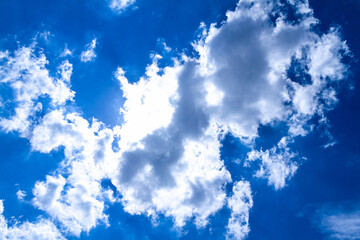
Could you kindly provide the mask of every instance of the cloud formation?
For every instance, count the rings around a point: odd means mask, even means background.
[[[80,56],[80,60],[85,63],[88,62],[94,61],[95,57],[96,59],[95,47],[96,49],[97,40],[95,37],[91,42],[91,43],[86,44],[86,45],[83,51]]]
[[[25,222],[21,223],[17,223],[10,227],[8,225],[7,221],[3,215],[4,209],[3,202],[4,201],[0,200],[0,239],[16,239],[33,240],[31,239],[38,240],[42,239],[57,240],[63,240],[65,239],[55,225],[51,221],[44,219],[40,219],[35,223]]]
[[[59,67],[59,72],[58,77],[52,77],[46,67],[48,63],[47,59],[42,51],[37,51],[34,46],[24,47],[18,49],[12,54],[7,51],[0,53],[0,59],[1,63],[0,70],[1,84],[6,87],[3,92],[4,96],[9,95],[13,98],[6,99],[2,98],[2,105],[8,112],[7,116],[0,116],[0,126],[5,132],[16,131],[20,132],[23,136],[27,136],[31,134],[31,126],[38,113],[42,111],[43,105],[40,100],[49,97],[51,106],[60,106],[65,105],[67,101],[72,101],[75,94],[70,88],[69,82],[72,70],[72,66],[66,59]]]
[[[64,147],[65,158],[61,166],[58,171],[50,175],[46,176],[46,181],[36,183],[33,192],[34,197],[33,202],[34,206],[47,212],[55,219],[61,222],[66,230],[71,233],[79,236],[82,231],[88,232],[99,223],[107,224],[107,217],[104,213],[105,206],[104,202],[115,201],[112,197],[113,192],[107,189],[101,188],[101,180],[111,177],[117,165],[117,155],[112,149],[112,143],[114,139],[113,132],[102,124],[94,120],[91,125],[86,120],[74,113],[65,114],[62,110],[55,110],[45,115],[41,123],[34,129],[32,138],[30,140],[33,149],[42,152],[47,153],[61,146]]]
[[[100,185],[101,179],[111,176],[106,169],[112,169],[114,164],[102,160],[116,161],[116,156],[107,156],[108,153],[115,154],[112,150],[113,132],[94,119],[91,125],[77,113],[67,110],[66,101],[72,101],[75,93],[70,90],[70,80],[72,73],[72,65],[65,59],[58,67],[56,73],[57,77],[53,77],[46,68],[47,61],[45,56],[41,51],[37,52],[34,45],[27,47],[21,47],[12,54],[7,52],[3,53],[3,64],[0,69],[2,76],[2,84],[9,86],[12,93],[13,99],[9,99],[3,104],[9,104],[15,110],[7,116],[1,118],[0,125],[6,131],[17,131],[24,137],[29,139],[33,151],[48,153],[62,146],[64,147],[65,158],[58,171],[47,176],[45,182],[36,182],[33,192],[33,204],[38,208],[45,211],[56,220],[62,223],[64,229],[73,234],[78,235],[83,231],[88,231],[99,222],[107,223],[107,216],[103,213],[105,200],[113,201],[112,196],[107,190],[102,190]],[[23,194],[19,191],[18,198],[22,198]],[[67,173],[67,179],[61,176]],[[46,104],[48,99],[51,104]]]
[[[246,181],[235,182],[233,188],[233,195],[228,200],[228,206],[231,211],[231,215],[229,221],[228,220],[226,239],[243,239],[247,236],[250,231],[249,222],[250,209],[252,208],[253,204],[252,195],[250,185],[250,183]]]
[[[276,20],[271,18],[272,14],[278,10],[279,6],[276,2],[257,1],[240,1],[235,11],[226,13],[228,18],[219,28],[214,24],[207,28],[202,25],[204,35],[193,44],[200,57],[195,59],[184,56],[171,67],[164,68],[162,75],[155,61],[148,69],[147,76],[138,83],[130,84],[126,81],[122,70],[117,74],[126,98],[125,107],[122,111],[125,121],[120,130],[120,135],[125,137],[120,141],[121,156],[118,179],[113,181],[123,195],[123,204],[126,210],[132,213],[144,213],[151,215],[158,212],[175,218],[177,225],[182,226],[185,220],[195,216],[199,227],[206,223],[208,217],[222,207],[225,200],[213,201],[214,197],[226,195],[223,187],[232,180],[217,152],[209,149],[218,149],[215,143],[221,140],[223,133],[229,132],[238,137],[247,144],[253,147],[253,142],[258,136],[258,125],[274,124],[279,121],[287,122],[289,132],[271,149],[254,149],[248,154],[247,164],[259,163],[259,170],[253,175],[265,179],[278,190],[286,186],[286,181],[294,175],[299,165],[295,160],[297,154],[292,152],[288,145],[298,136],[304,136],[312,129],[307,122],[315,116],[325,117],[325,112],[336,104],[336,91],[331,86],[333,82],[343,79],[347,68],[341,61],[342,53],[347,51],[346,43],[342,42],[336,29],[332,29],[326,34],[320,36],[312,31],[317,22],[307,4],[296,2],[291,5],[300,16],[298,22],[287,21],[285,13],[281,12]],[[197,171],[185,172],[192,162],[201,160],[188,153],[193,145],[205,145],[208,134],[216,142],[206,147],[197,147],[196,156],[207,156],[206,162],[220,170],[210,170],[222,180],[212,181],[213,190],[202,188],[209,179]],[[203,196],[196,200],[212,203],[208,208],[213,212],[201,212],[197,206],[191,206],[185,196],[186,192],[177,188],[186,183],[190,195]],[[310,83],[303,84],[303,79],[290,79],[289,74],[290,68],[295,65],[311,77]],[[164,190],[184,193],[175,199],[162,197],[161,206],[156,199]],[[189,211],[176,212],[171,209],[175,201],[177,209],[189,208]],[[156,105],[150,97],[152,90],[153,96],[158,95],[160,104]],[[160,116],[166,116],[159,121],[151,123]],[[154,115],[153,106],[159,106]],[[182,177],[181,172],[186,173],[186,178]],[[130,125],[136,121],[136,125]]]
[[[21,47],[13,53],[0,51],[1,65],[0,69],[1,83],[14,93],[13,98],[6,101],[2,99],[1,106],[12,103],[13,113],[1,117],[0,125],[5,132],[16,131],[29,140],[33,151],[48,153],[63,147],[65,157],[57,170],[48,174],[45,181],[37,181],[33,189],[33,205],[49,214],[51,218],[60,223],[65,232],[78,236],[83,232],[88,232],[99,224],[108,224],[108,217],[104,212],[108,203],[120,202],[128,214],[144,214],[155,219],[161,214],[172,218],[176,227],[180,228],[193,219],[197,227],[203,227],[207,225],[211,216],[224,207],[228,207],[231,212],[226,234],[228,238],[243,239],[249,234],[249,214],[253,203],[250,184],[251,179],[235,182],[231,193],[226,193],[226,187],[233,179],[220,155],[221,142],[226,134],[231,133],[250,148],[245,164],[258,167],[253,176],[266,179],[276,190],[283,188],[299,167],[296,159],[298,155],[291,150],[290,145],[299,136],[306,136],[314,127],[309,122],[317,116],[321,119],[318,124],[327,124],[326,113],[336,105],[337,82],[345,78],[347,67],[342,62],[342,56],[348,52],[346,44],[341,40],[339,31],[334,28],[323,34],[316,33],[313,28],[317,23],[306,1],[291,1],[285,2],[243,0],[238,3],[235,10],[226,12],[227,19],[219,25],[201,26],[202,35],[192,44],[199,57],[183,56],[173,60],[173,65],[162,68],[158,67],[161,56],[155,55],[144,76],[134,83],[128,81],[122,68],[117,69],[115,75],[121,85],[125,101],[120,111],[124,120],[120,125],[111,128],[95,119],[88,121],[67,104],[76,94],[70,89],[72,65],[67,59],[57,67],[56,77],[50,76],[45,55],[33,46]],[[259,125],[274,125],[279,122],[285,122],[289,130],[270,150],[255,146]],[[94,61],[97,41],[95,37],[86,47],[80,56],[82,62]],[[103,179],[110,179],[119,193],[119,199],[114,198],[112,191],[101,186]],[[297,21],[291,21],[281,9],[282,4],[286,4],[296,12]],[[115,9],[123,9],[134,1],[113,1],[110,6]],[[50,105],[46,106],[41,103],[44,97],[49,99]]]
[[[125,9],[134,4],[136,0],[111,0],[109,7],[114,11],[118,13],[120,13],[124,11]]]
[[[288,139],[285,137],[283,137],[276,146],[273,147],[264,151],[251,150],[248,154],[247,161],[254,161],[259,160],[259,170],[256,171],[255,176],[259,178],[266,178],[269,185],[273,185],[276,190],[283,188],[286,184],[286,180],[290,179],[295,173],[298,168],[298,163],[292,160],[296,157],[296,154],[292,152],[288,146]]]
[[[329,206],[318,210],[316,217],[315,222],[320,229],[332,239],[360,239],[360,211],[358,207],[354,209],[342,209],[339,204],[336,206]]]

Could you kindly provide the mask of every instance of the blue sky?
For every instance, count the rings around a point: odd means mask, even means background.
[[[65,0],[61,1],[25,0],[5,0],[0,2],[0,239],[360,239],[360,157],[358,137],[360,133],[359,78],[358,57],[360,53],[359,19],[360,2],[355,0],[340,1],[274,0],[191,0],[175,1],[153,0]]]

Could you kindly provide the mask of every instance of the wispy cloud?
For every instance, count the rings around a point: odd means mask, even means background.
[[[18,200],[23,201],[26,196],[26,192],[21,190],[18,190],[16,193]]]
[[[127,8],[132,5],[137,1],[135,0],[111,0],[110,5],[109,5],[112,10],[118,13],[120,13],[124,11]]]
[[[273,185],[276,190],[278,190],[286,186],[286,181],[290,179],[295,173],[298,168],[298,163],[292,160],[297,156],[290,149],[287,145],[289,140],[289,139],[285,137],[280,140],[278,144],[272,148],[265,151],[259,150],[261,151],[253,150],[248,153],[247,161],[253,161],[260,160],[259,168],[254,175],[259,178],[264,178],[268,179],[268,184]]]
[[[81,61],[85,63],[88,62],[94,61],[96,57],[95,48],[96,48],[97,40],[95,37],[91,42],[92,43],[87,44],[84,49],[80,56]]]
[[[246,238],[250,231],[249,220],[250,210],[253,206],[252,191],[251,193],[250,183],[246,181],[235,182],[233,188],[233,194],[228,200],[228,206],[231,211],[231,215],[227,227],[227,233],[226,235],[227,239],[237,239],[241,240]]]
[[[316,215],[314,221],[317,226],[322,232],[326,234],[332,239],[360,239],[360,207],[351,207],[347,206],[342,208],[343,204],[336,205],[326,206],[318,210]]]
[[[14,112],[16,113],[8,118],[0,117],[0,127],[6,131],[18,131],[25,136],[31,133],[29,127],[33,124],[31,118],[42,109],[42,105],[39,101],[40,97],[45,96],[49,97],[53,106],[59,106],[63,105],[68,101],[72,101],[74,94],[69,85],[69,71],[72,71],[72,65],[65,61],[60,68],[61,73],[58,79],[51,77],[46,67],[48,62],[44,54],[40,51],[35,50],[34,46],[26,47],[25,46],[18,49],[12,55],[6,52],[2,52],[3,56],[1,60],[3,65],[0,68],[1,83],[6,84],[11,87],[14,93],[14,98],[10,99],[14,104]]]

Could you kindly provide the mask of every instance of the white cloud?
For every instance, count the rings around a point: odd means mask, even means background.
[[[69,112],[66,106],[66,101],[73,98],[74,92],[70,90],[70,79],[72,72],[72,65],[66,60],[61,63],[56,74],[58,78],[53,78],[45,66],[49,63],[40,49],[37,53],[32,47],[23,47],[15,51],[13,55],[8,52],[1,52],[3,64],[0,68],[1,84],[6,85],[14,92],[14,98],[6,101],[12,103],[15,107],[13,116],[1,119],[1,124],[5,131],[17,130],[30,140],[32,150],[47,153],[64,145],[65,157],[58,170],[48,176],[45,182],[37,182],[33,190],[33,205],[47,212],[47,213],[62,224],[63,228],[73,234],[78,235],[83,231],[87,232],[100,222],[107,224],[107,217],[103,212],[105,207],[104,201],[115,201],[109,198],[109,191],[101,188],[100,181],[105,178],[109,178],[116,168],[117,155],[112,151],[113,131],[94,119],[91,124],[76,113]],[[42,97],[49,97],[50,105],[44,111],[49,112],[42,117],[35,116],[44,110],[40,101]],[[17,195],[20,200],[25,196],[20,190]],[[66,173],[66,178],[61,176]]]
[[[82,231],[88,232],[99,223],[107,224],[107,215],[104,214],[105,204],[106,200],[112,201],[107,190],[102,188],[100,184],[101,180],[110,177],[117,166],[117,156],[112,150],[113,132],[102,124],[94,120],[91,125],[86,120],[74,113],[64,115],[62,111],[53,111],[44,116],[40,124],[34,129],[31,144],[33,150],[47,153],[60,146],[64,146],[65,158],[59,170],[55,173],[46,177],[46,181],[42,182],[37,182],[33,190],[34,197],[33,202],[35,206],[47,212],[54,218],[63,224],[66,230],[73,234],[79,236]],[[67,174],[66,179],[61,175]]]
[[[111,0],[110,5],[109,5],[112,10],[119,13],[123,12],[125,9],[134,4],[136,0]]]
[[[97,40],[95,37],[90,43],[86,45],[84,50],[83,51],[80,56],[80,60],[85,63],[88,62],[94,61],[96,57],[95,49],[97,44]]]
[[[231,181],[229,173],[225,169],[219,153],[218,128],[216,124],[211,124],[207,115],[203,108],[204,93],[200,87],[203,81],[194,74],[196,70],[196,63],[190,62],[180,66],[177,62],[174,67],[164,68],[164,74],[158,75],[157,59],[147,68],[147,77],[134,84],[129,84],[124,77],[122,71],[116,75],[122,84],[124,95],[127,99],[122,110],[125,121],[119,132],[122,139],[119,143],[122,155],[118,177],[112,180],[123,196],[122,202],[126,211],[135,214],[144,213],[155,217],[158,213],[173,217],[177,226],[182,227],[187,220],[194,216],[197,226],[206,226],[208,216],[214,213],[223,206],[225,199],[224,183]],[[134,121],[138,124],[131,125]]]
[[[208,29],[202,24],[203,34],[193,45],[201,57],[193,58],[183,55],[182,59],[174,59],[174,65],[160,70],[158,63],[162,56],[155,55],[145,74],[138,82],[129,83],[122,68],[118,68],[115,75],[120,82],[125,102],[120,110],[124,123],[111,129],[94,119],[90,122],[66,106],[66,100],[72,100],[74,95],[69,86],[73,66],[66,60],[57,68],[59,79],[52,78],[46,68],[47,61],[43,53],[35,54],[32,48],[19,48],[12,57],[9,52],[0,52],[0,57],[3,64],[0,68],[1,83],[6,84],[15,91],[15,114],[7,119],[2,117],[0,124],[6,131],[17,130],[30,140],[32,150],[48,153],[63,146],[65,157],[57,170],[47,175],[46,180],[37,182],[33,190],[33,204],[61,223],[63,228],[78,237],[83,231],[88,232],[99,223],[107,224],[106,201],[117,201],[109,196],[109,191],[101,187],[101,180],[110,178],[119,192],[125,211],[131,214],[144,214],[155,218],[160,214],[173,218],[176,226],[181,227],[193,219],[197,227],[203,227],[208,223],[208,219],[227,203],[232,212],[228,226],[228,238],[243,239],[249,232],[249,210],[253,206],[249,181],[234,183],[233,196],[227,199],[224,187],[233,180],[220,157],[221,140],[228,131],[254,148],[248,155],[248,161],[260,167],[254,176],[268,179],[269,184],[278,189],[286,186],[286,181],[293,176],[298,166],[294,160],[295,156],[288,145],[297,135],[305,136],[313,127],[307,123],[315,116],[320,116],[327,125],[325,113],[336,104],[336,87],[329,87],[334,82],[342,79],[347,69],[341,62],[342,52],[347,49],[336,30],[320,36],[311,30],[317,21],[306,3],[293,2],[299,14],[299,22],[286,21],[286,13],[279,13],[276,21],[271,21],[270,15],[279,9],[275,2],[244,0],[239,2],[236,9],[227,13],[227,20],[217,27],[214,23]],[[277,145],[264,151],[255,148],[253,144],[258,135],[259,124],[271,124],[277,121],[286,121],[290,130]],[[305,84],[289,78],[287,72],[295,60],[302,60],[303,69],[311,78],[310,83]],[[87,45],[81,55],[81,62],[92,61],[95,57],[96,38]],[[52,105],[46,115],[35,120],[33,116],[42,109],[39,96],[49,96]],[[114,9],[129,2],[114,2]],[[111,144],[115,141],[120,148],[114,151]]]
[[[316,223],[321,230],[323,232],[328,235],[332,239],[360,239],[360,212],[359,208],[348,211],[341,209],[338,204],[336,207],[331,207],[320,209],[317,213],[316,219]]]
[[[39,218],[35,223],[25,222],[21,223],[17,223],[9,227],[7,222],[3,214],[4,208],[2,199],[0,201],[0,239],[8,239],[21,240],[19,239],[28,240],[39,240],[43,239],[56,240],[63,240],[65,239],[61,234],[54,224],[48,220]]]
[[[64,57],[71,56],[73,55],[73,51],[70,50],[66,44],[65,47],[63,51],[60,55],[60,57]]]
[[[344,79],[347,68],[348,67],[341,62],[342,57],[341,53],[345,54],[349,51],[345,43],[339,37],[339,32],[335,29],[331,29],[329,33],[325,34],[315,41],[307,45],[308,49],[306,55],[307,60],[308,73],[311,77],[312,83],[304,86],[294,82],[291,83],[294,90],[293,101],[293,105],[296,111],[300,114],[313,116],[315,114],[323,115],[324,108],[333,106],[337,102],[336,95],[336,91],[328,86],[330,82]],[[324,100],[324,104],[318,103]],[[305,56],[297,56],[301,58]]]
[[[238,240],[245,239],[250,232],[249,221],[250,210],[253,206],[252,191],[251,193],[250,183],[247,181],[240,181],[234,183],[233,190],[233,194],[228,200],[228,206],[231,210],[231,214],[227,227],[226,239],[236,239]]]
[[[95,226],[100,221],[107,223],[107,218],[103,213],[104,207],[104,203],[96,198],[93,194],[99,191],[99,183],[92,181],[85,182],[82,186],[80,182],[75,182],[79,185],[71,185],[70,189],[66,190],[64,188],[66,181],[61,175],[59,176],[47,176],[46,182],[37,182],[33,191],[34,197],[34,205],[47,212],[54,218],[61,222],[65,229],[71,233],[79,236],[82,231],[89,232],[91,228]],[[91,184],[94,189],[92,190],[87,186]]]
[[[6,118],[0,117],[0,126],[6,131],[18,131],[25,136],[29,133],[29,129],[32,119],[36,113],[42,111],[42,104],[38,101],[40,97],[49,97],[53,106],[64,105],[68,100],[72,100],[74,96],[74,92],[70,90],[69,83],[72,66],[70,63],[66,62],[66,72],[64,66],[60,78],[56,79],[50,76],[49,72],[46,68],[48,62],[41,50],[35,50],[35,46],[21,47],[12,54],[3,51],[2,56],[0,70],[1,84],[6,85],[11,88],[14,98],[9,100],[14,106],[14,114]]]
[[[343,53],[344,54],[350,53],[345,41],[340,41],[338,29],[332,27],[328,33],[323,35],[319,40],[312,44],[309,52],[310,58],[310,65],[309,72],[313,78],[314,81],[320,81],[324,78],[328,77],[332,80],[340,80],[344,78],[344,72],[345,74],[348,67],[341,62]]]
[[[322,81],[329,82],[342,77],[346,68],[341,62],[341,52],[346,46],[341,41],[337,32],[332,31],[320,37],[312,31],[312,27],[317,21],[306,4],[295,3],[302,19],[297,23],[287,21],[283,14],[272,24],[269,16],[277,6],[265,1],[240,1],[234,12],[227,12],[228,19],[219,28],[212,24],[208,30],[203,26],[203,37],[193,45],[199,53],[201,59],[193,59],[185,56],[171,68],[167,68],[164,72],[179,72],[173,75],[165,74],[161,75],[155,61],[148,69],[147,77],[134,84],[128,84],[122,71],[118,76],[123,85],[126,100],[122,111],[125,121],[120,131],[126,133],[120,143],[122,155],[118,180],[114,179],[115,184],[124,196],[122,200],[126,211],[135,214],[145,213],[152,216],[158,212],[174,218],[177,225],[182,226],[185,220],[195,215],[197,226],[202,226],[211,212],[217,212],[223,200],[216,202],[211,200],[230,181],[227,171],[222,171],[224,165],[217,154],[222,131],[229,131],[242,139],[252,140],[258,137],[258,124],[267,124],[279,120],[288,122],[290,127],[289,136],[284,136],[277,146],[265,151],[254,149],[249,155],[249,160],[256,161],[260,169],[254,176],[268,179],[269,184],[280,190],[295,173],[299,165],[294,161],[295,155],[287,145],[296,135],[305,135],[312,129],[306,123],[317,114],[323,116],[324,111],[314,110],[319,108],[326,109],[317,99],[326,100],[323,93],[328,87],[317,85],[318,71],[322,71]],[[327,65],[316,66],[317,71],[308,70],[313,82],[308,86],[298,84],[288,78],[287,71],[292,63],[293,59],[300,58],[302,53],[306,54],[307,64],[311,64],[317,56],[315,49],[321,46],[326,47],[337,60],[333,61],[334,71],[324,70]],[[223,180],[213,182],[211,192],[201,186],[209,180],[197,171],[186,172],[190,165],[189,159],[198,159],[189,156],[190,146],[185,143],[190,142],[198,148],[194,156],[206,156],[207,164],[218,166],[215,176],[219,176]],[[208,212],[202,212],[200,207],[189,208],[188,201],[183,201],[188,193],[199,195],[204,202],[208,201],[214,203]],[[161,204],[156,201],[156,196],[164,192],[171,193],[173,189],[182,194],[172,198],[170,194],[164,195]],[[210,146],[204,138],[210,130],[213,143]],[[155,100],[149,97],[152,93],[162,102],[154,109]],[[187,182],[194,184],[192,179],[201,179],[196,187],[191,185],[185,186]],[[174,204],[181,212],[173,211]],[[326,106],[331,109],[333,101]],[[166,116],[159,121],[157,116]],[[137,122],[130,129],[131,122]],[[307,101],[301,102],[307,96]],[[180,205],[176,199],[182,201]],[[218,149],[212,152],[211,148]]]
[[[289,140],[285,137],[280,140],[278,144],[272,148],[264,151],[260,150],[261,151],[253,150],[248,153],[247,161],[253,161],[260,160],[259,168],[254,175],[259,178],[268,178],[268,185],[273,185],[276,190],[283,188],[286,184],[286,180],[290,179],[295,173],[298,168],[298,164],[292,160],[296,157],[295,153],[291,152],[290,148],[287,145]]]
[[[265,124],[275,120],[287,118],[288,114],[285,104],[290,99],[286,88],[287,84],[286,70],[291,63],[291,59],[313,36],[308,23],[303,21],[295,25],[287,22],[280,18],[276,21],[276,26],[271,23],[269,17],[272,7],[263,1],[240,1],[235,11],[227,13],[228,19],[219,29],[213,25],[206,31],[202,39],[194,45],[199,52],[201,69],[207,83],[211,83],[222,94],[222,104],[213,109],[214,118],[239,137],[257,138],[257,129],[259,124]],[[313,19],[309,16],[308,20]]]
[[[344,214],[332,215],[324,217],[322,221],[323,226],[327,229],[327,231],[331,232],[331,238],[338,239],[359,239],[360,237],[360,211],[348,214]]]
[[[46,41],[47,42],[49,42],[53,36],[49,31],[44,31],[39,33],[39,37]]]
[[[146,76],[142,78],[135,84],[130,84],[124,76],[124,72],[120,67],[117,71],[116,76],[120,83],[123,92],[123,96],[126,100],[121,109],[121,114],[123,114],[124,122],[121,127],[120,133],[122,137],[119,145],[122,148],[127,148],[127,145],[136,143],[147,135],[151,133],[155,130],[169,125],[174,111],[174,107],[172,103],[177,97],[177,92],[178,84],[177,80],[182,68],[181,66],[171,68],[169,67],[164,69],[164,74],[161,76],[157,75],[158,70],[156,59],[155,62],[147,68]]]
[[[63,80],[65,82],[70,83],[70,79],[72,75],[73,68],[71,62],[70,64],[68,60],[66,60],[62,62],[62,63],[58,68],[58,72]]]
[[[249,0],[239,2],[235,11],[227,13],[228,19],[219,29],[212,24],[208,30],[204,29],[204,37],[193,46],[199,51],[201,69],[208,82],[212,83],[221,94],[222,104],[215,111],[215,118],[237,136],[256,138],[258,125],[270,123],[276,119],[288,121],[296,113],[292,120],[291,132],[293,136],[301,132],[303,136],[306,131],[300,131],[307,122],[302,120],[311,118],[316,114],[323,115],[322,110],[324,106],[320,102],[328,98],[323,93],[332,81],[344,79],[347,68],[341,61],[343,54],[348,52],[347,46],[340,38],[339,33],[336,29],[332,29],[326,34],[319,36],[312,31],[312,26],[318,22],[312,15],[307,3],[294,2],[295,8],[302,14],[301,21],[295,23],[286,21],[286,13],[280,13],[280,17],[272,24],[269,17],[277,6],[270,2]],[[305,58],[303,71],[311,76],[311,84],[304,86],[288,79],[287,72],[293,60]],[[290,109],[287,103],[292,103]],[[328,104],[330,108],[334,105]],[[293,91],[288,89],[293,87]]]
[[[215,126],[208,130],[206,134],[197,140],[185,139],[183,143],[173,138],[167,139],[161,135],[162,131],[153,134],[144,139],[144,149],[139,149],[123,153],[123,161],[118,181],[113,181],[123,195],[122,201],[126,211],[132,214],[146,213],[148,215],[156,215],[161,212],[166,216],[173,217],[177,226],[182,227],[191,217],[195,216],[195,223],[200,227],[207,224],[207,218],[222,207],[225,201],[226,194],[224,188],[225,183],[231,181],[230,175],[219,158],[219,143],[217,139],[217,134]],[[162,149],[152,144],[161,144]],[[179,143],[181,148],[178,150]]]
[[[18,190],[16,193],[18,200],[23,201],[26,195],[26,192],[21,190]]]

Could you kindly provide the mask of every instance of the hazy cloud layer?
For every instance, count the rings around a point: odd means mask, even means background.
[[[359,205],[355,206],[352,204],[346,204],[352,206],[350,207],[344,208],[342,204],[334,204],[332,205],[327,205],[322,208],[318,209],[315,215],[313,220],[315,225],[324,233],[328,235],[332,239],[360,239],[360,212]]]

